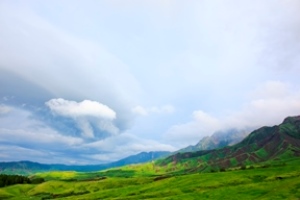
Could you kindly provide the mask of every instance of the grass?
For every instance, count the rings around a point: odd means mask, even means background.
[[[259,199],[300,199],[300,168],[298,167],[300,163],[300,158],[281,161],[278,161],[266,164],[257,165],[250,169],[248,165],[246,170],[233,169],[229,169],[225,172],[207,173],[196,173],[183,175],[154,173],[153,165],[149,163],[142,165],[134,165],[112,170],[90,173],[64,172],[52,172],[37,174],[35,176],[46,178],[47,181],[41,184],[33,185],[16,185],[3,188],[0,189],[0,199],[76,199],[80,200],[87,199],[163,199]]]

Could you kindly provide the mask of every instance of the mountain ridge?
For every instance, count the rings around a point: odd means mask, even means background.
[[[14,172],[14,174],[20,172],[29,174],[40,170],[45,171],[49,171],[53,170],[60,171],[97,171],[115,167],[119,167],[130,164],[136,164],[156,160],[153,164],[153,166],[157,172],[157,168],[163,169],[162,172],[174,172],[178,171],[193,172],[206,172],[210,170],[218,170],[241,166],[245,165],[249,166],[258,163],[274,160],[279,160],[296,156],[300,156],[300,116],[299,116],[285,118],[281,124],[272,126],[264,126],[253,131],[245,138],[240,142],[231,146],[226,146],[221,148],[189,152],[179,152],[175,154],[171,154],[171,152],[144,152],[131,156],[125,158],[115,162],[99,165],[74,166],[60,165],[51,165],[29,162],[31,161],[26,161],[11,163],[0,163],[0,169],[2,173],[7,169]],[[162,156],[166,156],[165,158],[157,160],[156,159]],[[19,166],[9,166],[9,165],[17,164]],[[32,164],[34,166],[26,166]]]
[[[152,151],[148,152],[143,152],[133,155],[124,158],[117,161],[104,164],[94,165],[76,165],[54,164],[45,164],[37,162],[29,161],[20,161],[4,162],[0,162],[0,173],[14,174],[18,173],[19,174],[29,174],[37,172],[54,171],[76,171],[80,172],[97,171],[115,167],[120,167],[126,165],[133,164],[137,164],[146,162],[160,158],[160,157],[168,155],[171,152],[165,151]]]
[[[286,117],[281,124],[270,127],[266,126],[260,128],[253,131],[243,140],[241,142],[231,146],[224,147],[219,149],[207,150],[192,152],[179,153],[170,156],[157,162],[157,165],[163,167],[169,166],[168,171],[184,170],[191,171],[207,171],[213,169],[217,170],[246,165],[250,165],[271,160],[287,158],[296,156],[300,156],[300,116],[293,117]]]
[[[230,129],[219,131],[214,132],[211,136],[206,136],[201,139],[196,145],[190,145],[175,152],[173,153],[184,152],[190,152],[204,150],[209,150],[214,149],[221,148],[225,146],[230,146],[235,144],[243,140],[249,133],[248,129],[242,129],[230,128]]]

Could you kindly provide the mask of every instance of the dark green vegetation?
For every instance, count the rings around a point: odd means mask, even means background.
[[[24,176],[16,175],[10,175],[0,174],[0,187],[1,187],[17,184],[29,183],[31,182],[29,178]]]
[[[283,123],[277,126],[269,127],[263,127],[254,131],[250,134],[241,142],[235,145],[217,149],[202,151],[178,153],[167,158],[156,162],[157,170],[163,170],[167,172],[174,172],[178,171],[191,172],[202,172],[219,171],[220,169],[224,169],[246,165],[251,165],[262,162],[271,161],[279,161],[288,158],[300,156],[300,116],[296,117],[289,117],[284,120]]]
[[[142,152],[138,154],[130,156],[115,162],[105,164],[97,165],[87,165],[79,166],[52,164],[42,164],[28,161],[10,162],[0,162],[0,173],[7,174],[19,174],[28,175],[39,172],[56,171],[77,171],[81,172],[96,171],[102,170],[114,167],[118,167],[130,164],[144,163],[170,154],[170,152],[162,151],[157,151],[155,152]]]
[[[29,178],[25,176],[17,175],[12,175],[0,174],[0,187],[3,187],[18,184],[28,184],[32,183],[33,184],[37,184],[41,183],[45,181],[44,178],[40,177],[33,177]]]
[[[300,117],[287,117],[281,125],[270,127],[263,127],[253,132],[241,142],[233,146],[210,150],[183,153],[179,153],[156,161],[143,164],[125,166],[104,171],[90,173],[76,172],[51,172],[37,173],[31,178],[47,180],[39,184],[21,184],[0,188],[0,199],[124,199],[246,199],[300,199]]]
[[[190,199],[287,199],[296,199],[300,198],[300,171],[299,167],[300,162],[299,158],[285,160],[281,165],[270,162],[266,167],[265,163],[253,167],[247,166],[245,170],[230,168],[226,172],[204,173],[193,173],[184,175],[158,174],[150,174],[153,172],[148,172],[143,176],[137,172],[122,170],[112,170],[108,172],[94,173],[58,172],[49,172],[36,175],[42,177],[47,177],[47,181],[41,184],[33,185],[34,184],[17,185],[6,187],[0,189],[0,199],[79,199],[83,200],[90,199]]]

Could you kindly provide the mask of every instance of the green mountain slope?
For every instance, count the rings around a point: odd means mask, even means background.
[[[190,199],[228,199],[232,200],[249,199],[300,199],[300,173],[299,168],[300,162],[299,158],[286,160],[286,165],[278,166],[271,166],[268,168],[256,167],[252,169],[242,170],[231,170],[226,172],[210,173],[196,173],[184,175],[144,176],[138,176],[134,174],[131,176],[109,176],[108,171],[103,178],[103,172],[86,173],[66,172],[47,172],[46,174],[50,175],[46,182],[39,184],[21,184],[0,188],[0,199],[12,199],[16,200],[23,199],[37,199],[35,200],[46,199],[94,200],[103,199],[134,200],[147,199],[156,200],[165,199],[175,200]],[[90,177],[87,179],[81,179],[84,177]],[[36,176],[45,175],[44,173]]]
[[[0,199],[124,199],[221,199],[300,199],[300,172],[299,168],[300,160],[300,116],[286,118],[281,125],[270,127],[263,127],[254,131],[241,142],[233,146],[210,150],[183,153],[179,153],[157,161],[134,165],[127,165],[120,168],[91,173],[75,172],[47,172],[35,174],[30,178],[44,178],[45,182],[38,184],[21,184],[0,188]],[[193,173],[195,172],[218,172],[216,173]]]
[[[167,168],[167,172],[176,171],[198,171],[221,170],[233,167],[248,165],[252,165],[256,163],[272,160],[278,160],[298,156],[300,155],[300,116],[289,117],[284,120],[283,123],[277,126],[269,127],[263,127],[254,131],[242,141],[235,145],[218,149],[192,152],[180,153],[170,156],[165,159],[157,161],[156,165],[160,168]]]

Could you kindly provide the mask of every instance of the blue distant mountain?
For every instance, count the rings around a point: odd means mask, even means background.
[[[0,173],[5,174],[30,174],[38,172],[51,171],[77,171],[81,172],[96,171],[102,170],[114,167],[118,167],[131,164],[135,164],[142,163],[154,160],[166,156],[170,154],[170,152],[164,151],[155,151],[151,152],[142,152],[138,154],[129,156],[123,159],[113,162],[105,164],[93,165],[74,165],[52,164],[43,164],[35,162],[28,161],[6,162],[0,162]]]

